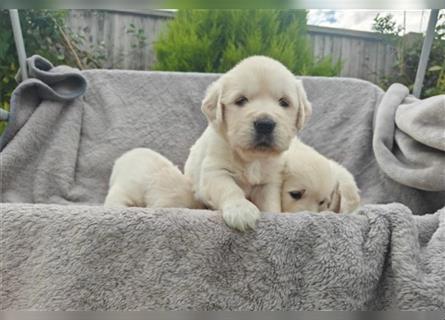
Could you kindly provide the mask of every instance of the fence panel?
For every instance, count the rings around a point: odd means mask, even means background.
[[[173,12],[154,10],[142,10],[138,11],[124,10],[71,10],[67,21],[72,30],[86,36],[86,46],[103,43],[105,47],[105,54],[107,58],[105,64],[106,68],[134,69],[147,70],[153,66],[155,59],[153,48],[153,43],[169,20],[175,17]],[[381,35],[375,33],[314,26],[308,26],[308,33],[313,50],[314,56],[320,59],[330,55],[335,61],[342,60],[343,66],[340,76],[355,77],[378,83],[381,78],[389,75],[396,60],[395,48],[391,44],[387,43]],[[129,33],[130,24],[134,24],[137,29],[142,28],[147,39],[140,46],[135,36]]]

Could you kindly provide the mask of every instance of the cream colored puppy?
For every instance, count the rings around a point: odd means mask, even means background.
[[[185,175],[191,179],[195,197],[211,208],[221,210],[225,221],[229,226],[241,230],[248,228],[254,228],[261,211],[281,212],[281,180],[280,169],[282,165],[280,156],[288,147],[297,130],[302,128],[311,111],[311,106],[307,99],[302,83],[287,68],[277,61],[263,56],[254,56],[244,60],[209,86],[201,108],[208,119],[209,125],[202,135],[191,148],[189,157],[185,165]]]
[[[128,207],[132,206],[143,207],[155,207],[160,208],[164,207],[189,208],[203,208],[202,204],[194,199],[190,180],[184,176],[178,168],[170,161],[158,153],[149,149],[143,148],[136,148],[125,153],[115,161],[110,180],[110,188],[104,205],[108,207]]]
[[[291,212],[308,211],[319,212],[328,210],[340,213],[350,213],[358,207],[360,202],[359,190],[351,173],[346,169],[336,162],[325,157],[309,146],[295,138],[292,142],[288,150],[283,154],[284,162],[282,196],[282,206],[283,212]]]

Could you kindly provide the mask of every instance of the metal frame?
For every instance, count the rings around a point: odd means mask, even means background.
[[[431,9],[430,15],[427,29],[423,44],[416,75],[415,80],[413,91],[413,95],[419,98],[422,90],[424,79],[429,58],[431,52],[432,44],[434,39],[435,27],[437,23],[439,14],[439,9]]]
[[[18,11],[17,9],[10,9],[9,11],[10,15],[11,23],[13,31],[16,48],[20,66],[21,77],[22,81],[27,79],[28,77],[26,61],[26,54],[22,32],[20,22]]]

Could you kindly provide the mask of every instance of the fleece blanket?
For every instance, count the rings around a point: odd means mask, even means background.
[[[428,185],[422,177],[438,170],[441,162],[427,160],[421,164],[430,170],[408,171],[421,160],[411,148],[408,159],[403,159],[395,133],[398,129],[418,144],[429,145],[432,156],[440,159],[441,145],[429,143],[425,135],[397,124],[396,113],[390,112],[391,121],[378,112],[397,93],[383,91],[370,83],[356,79],[304,77],[303,82],[313,106],[313,116],[301,135],[302,140],[344,165],[354,174],[362,191],[363,205],[354,215],[336,215],[332,213],[264,214],[256,230],[242,233],[227,228],[217,211],[177,209],[101,208],[114,159],[133,147],[149,147],[161,153],[182,168],[190,147],[207,125],[199,108],[206,87],[219,76],[213,74],[147,72],[108,70],[90,70],[81,72],[67,67],[55,67],[41,57],[32,57],[28,62],[33,78],[22,83],[13,94],[9,126],[0,139],[2,223],[1,228],[1,309],[52,310],[338,310],[445,310],[445,194],[438,179]],[[402,179],[406,172],[419,175],[414,184]],[[422,101],[407,97],[399,107],[414,101],[417,107]],[[383,141],[383,158],[377,155],[379,141]],[[382,125],[382,121],[396,124],[392,129]],[[400,168],[400,173],[393,173],[389,168]],[[421,122],[411,121],[410,128]]]
[[[384,172],[393,179],[405,185],[424,190],[435,191],[445,191],[445,95],[440,95],[421,100],[409,95],[408,87],[398,84],[394,84],[388,90],[376,112],[375,131],[373,142],[374,150],[377,161]]]

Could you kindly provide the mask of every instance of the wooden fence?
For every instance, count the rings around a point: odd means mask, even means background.
[[[174,17],[174,13],[155,10],[136,11],[124,10],[71,10],[67,20],[68,26],[76,33],[80,34],[85,37],[86,50],[92,45],[96,47],[103,46],[104,54],[106,58],[104,68],[147,70],[153,65],[155,59],[153,48],[153,43],[168,20]],[[144,29],[144,34],[147,38],[142,45],[132,33],[130,33],[132,23],[138,29]]]
[[[320,58],[327,56],[331,56],[336,61],[342,61],[342,65],[341,76],[354,77],[376,82],[391,73],[396,60],[396,48],[392,45],[379,34],[375,33],[315,26],[308,26],[308,32],[315,57]]]
[[[174,18],[174,12],[157,10],[143,10],[139,11],[123,10],[71,10],[68,19],[68,25],[72,30],[85,36],[87,45],[92,44],[96,46],[102,44],[104,47],[106,59],[105,68],[135,69],[150,69],[155,60],[153,49],[153,43],[168,20]],[[385,76],[389,75],[395,62],[395,48],[384,40],[381,35],[375,33],[315,26],[308,26],[308,32],[315,57],[320,58],[330,55],[335,61],[341,60],[343,64],[341,76],[354,77],[377,82]],[[131,24],[144,30],[144,35],[148,38],[144,41],[138,41],[136,37],[129,32]]]

